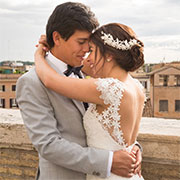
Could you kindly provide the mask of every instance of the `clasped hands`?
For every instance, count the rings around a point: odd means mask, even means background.
[[[124,150],[115,151],[113,157],[113,161],[112,165],[111,172],[117,175],[124,177],[131,177],[135,174],[138,174],[140,178],[141,176],[141,168],[142,154],[138,146],[135,145],[130,153]]]

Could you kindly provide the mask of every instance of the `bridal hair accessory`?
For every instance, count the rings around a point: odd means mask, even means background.
[[[116,40],[114,40],[112,35],[111,34],[107,34],[102,31],[101,32],[102,35],[101,38],[104,42],[104,44],[106,44],[117,49],[122,50],[129,50],[133,47],[131,46],[138,45],[140,44],[136,41],[138,40],[132,39],[131,38],[129,42],[126,40],[119,40],[117,37]]]

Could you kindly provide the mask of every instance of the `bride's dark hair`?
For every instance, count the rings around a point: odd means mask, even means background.
[[[109,24],[102,26],[93,33],[91,34],[90,39],[99,49],[102,57],[106,58],[106,55],[110,55],[117,63],[120,67],[127,71],[133,71],[137,69],[144,64],[144,57],[143,50],[144,44],[138,39],[137,39],[136,35],[133,30],[129,27],[125,25],[116,23],[112,23],[110,24]],[[137,40],[138,43],[132,46],[131,49],[127,50],[120,50],[110,46],[106,44],[103,43],[105,42],[101,39],[102,33],[102,31],[107,34],[111,34],[115,40],[117,38],[120,40],[127,40],[129,43],[130,39],[134,39]]]

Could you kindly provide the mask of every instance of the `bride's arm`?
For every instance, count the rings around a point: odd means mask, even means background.
[[[46,87],[51,89],[67,97],[72,99],[76,99],[81,101],[93,103],[98,104],[103,104],[103,100],[99,99],[100,93],[96,88],[95,81],[97,81],[97,79],[89,78],[91,79],[79,79],[62,76],[49,66],[44,57],[45,53],[43,49],[43,45],[39,45],[35,53],[35,59],[36,71],[39,77],[43,83]]]

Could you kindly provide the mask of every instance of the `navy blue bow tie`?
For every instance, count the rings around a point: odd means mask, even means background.
[[[67,76],[71,75],[71,73],[73,73],[79,77],[80,78],[82,78],[82,76],[80,72],[83,66],[84,65],[77,67],[73,67],[69,65],[67,66],[67,70],[63,73]]]
[[[68,64],[67,69],[64,73],[67,77],[68,76],[72,73],[73,73],[78,76],[78,77],[82,79],[82,76],[80,72],[83,66],[84,65],[77,67],[73,67],[69,65]],[[87,104],[89,103],[84,102],[83,103],[85,109],[86,111],[89,105]]]

